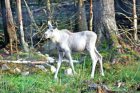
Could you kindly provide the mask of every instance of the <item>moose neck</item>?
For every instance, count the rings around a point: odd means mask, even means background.
[[[65,30],[63,31],[64,30],[59,31],[61,30],[56,30],[54,33],[54,35],[52,39],[53,42],[56,43],[61,43],[67,40],[68,40],[69,36],[69,35]]]

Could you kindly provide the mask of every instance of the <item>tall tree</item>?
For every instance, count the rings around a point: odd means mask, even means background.
[[[87,23],[86,15],[84,1],[82,0],[78,0],[78,29],[79,31],[88,30]]]
[[[20,40],[23,48],[25,52],[29,52],[28,45],[25,41],[23,28],[22,15],[21,4],[21,0],[16,0],[17,4],[17,9],[18,15],[18,19],[20,31]]]
[[[93,1],[91,0],[90,1],[90,17],[89,26],[89,30],[92,31],[93,29],[92,22],[93,24],[93,3],[92,5]]]
[[[7,30],[7,22],[6,24],[7,20],[6,21],[7,17],[5,16],[6,14],[5,2],[2,1],[4,0],[0,0],[1,8],[2,18],[4,31],[4,45],[1,46],[4,47],[9,43],[9,36]]]
[[[48,21],[52,22],[50,21],[52,21],[51,14],[51,7],[50,0],[46,0],[46,2],[47,14]]]
[[[119,50],[120,45],[118,41],[117,35],[118,31],[118,29],[116,25],[115,17],[114,4],[114,0],[95,0],[94,3],[94,29],[96,33],[97,31],[99,39],[97,40],[100,42],[104,40],[102,40],[104,36],[108,42],[109,47],[113,47],[115,49],[116,53],[117,53],[121,52]],[[112,54],[112,57],[115,57],[115,55],[113,56]],[[113,58],[112,58],[110,59],[115,59]]]
[[[17,50],[17,36],[15,27],[13,19],[12,11],[11,10],[10,1],[9,0],[5,0],[6,14],[6,21],[7,31],[9,36],[10,46],[10,50],[12,54],[13,50],[13,43],[15,40],[16,48],[16,52]]]
[[[137,41],[138,41],[137,30],[137,19],[136,6],[136,0],[133,0],[133,23],[134,35],[134,40]]]

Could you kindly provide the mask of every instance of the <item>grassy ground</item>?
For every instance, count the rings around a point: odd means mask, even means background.
[[[53,79],[53,74],[49,72],[45,73],[43,72],[39,72],[33,73],[27,76],[18,75],[0,72],[2,73],[0,76],[0,93],[78,93],[86,90],[87,89],[89,84],[97,83],[98,84],[104,84],[110,89],[116,91],[121,91],[118,93],[126,93],[124,92],[131,93],[139,93],[140,91],[136,91],[137,89],[137,85],[140,85],[140,62],[132,62],[127,64],[123,64],[119,63],[112,65],[108,63],[104,63],[105,76],[104,77],[100,76],[98,69],[99,69],[97,64],[97,67],[94,80],[92,79],[90,79],[91,65],[89,58],[87,58],[83,64],[75,64],[75,67],[78,74],[75,76],[67,76],[63,74],[64,72],[64,70],[67,65],[68,64],[63,64],[59,73],[59,80],[57,81]],[[92,93],[97,92],[94,90],[88,90],[84,93]],[[118,82],[123,83],[118,89],[118,85],[115,84]]]

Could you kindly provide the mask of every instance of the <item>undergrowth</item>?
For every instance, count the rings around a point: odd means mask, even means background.
[[[106,44],[105,44],[100,48],[102,48],[100,52],[103,57],[103,63],[105,75],[104,77],[100,75],[99,70],[99,65],[98,63],[96,67],[95,78],[93,79],[90,78],[91,70],[91,65],[92,67],[90,56],[87,54],[83,54],[82,56],[78,54],[74,54],[74,59],[79,60],[83,63],[77,64],[75,62],[75,66],[76,72],[79,74],[72,76],[68,76],[64,74],[64,70],[70,65],[67,63],[63,63],[61,67],[58,75],[59,79],[55,80],[53,79],[54,75],[49,71],[45,73],[46,72],[39,71],[33,72],[27,76],[25,76],[17,74],[13,74],[6,72],[1,71],[0,74],[0,93],[80,93],[84,91],[84,93],[96,93],[96,90],[92,89],[93,90],[88,90],[90,84],[102,84],[106,85],[109,89],[113,91],[117,91],[119,93],[138,93],[137,86],[139,85],[140,87],[140,61],[135,52],[127,50],[127,52],[122,54],[118,54],[117,57],[120,58],[119,61],[114,64],[110,63],[110,59],[112,55],[113,51],[112,49],[108,49],[106,48]],[[30,54],[30,59],[32,59],[36,60],[36,58],[40,60],[47,60],[42,56],[34,54]],[[19,57],[24,57],[28,59],[28,54],[20,54]],[[118,83],[122,83],[122,85],[118,85]]]
[[[75,64],[75,67],[78,74],[74,76],[68,76],[64,75],[64,70],[67,65],[66,64],[62,64],[62,67],[60,71],[58,76],[59,78],[58,80],[54,80],[53,77],[55,75],[50,72],[46,72],[48,73],[41,72],[37,73],[37,72],[30,74],[27,76],[18,75],[6,73],[1,73],[0,78],[0,93],[78,93],[88,88],[89,84],[97,83],[98,84],[104,84],[109,88],[112,90],[116,91],[120,91],[120,93],[128,92],[129,93],[134,93],[135,90],[136,92],[136,88],[137,84],[140,84],[140,62],[131,62],[127,64],[123,64],[119,63],[114,64],[104,63],[104,67],[105,75],[104,77],[101,76],[98,70],[99,70],[99,65],[97,65],[96,69],[95,78],[90,80],[91,64],[89,57],[87,56],[83,64]],[[118,82],[122,82],[125,84],[119,87],[115,84]],[[93,92],[92,93],[97,91],[94,90],[90,90],[85,93]]]

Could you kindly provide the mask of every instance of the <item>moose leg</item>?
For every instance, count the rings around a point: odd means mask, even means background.
[[[102,55],[100,59],[99,58],[100,67],[100,71],[102,76],[104,76],[103,66],[102,61]]]
[[[95,51],[91,50],[89,50],[90,55],[92,60],[92,67],[91,78],[94,78],[95,69],[97,61],[98,60],[96,56]]]
[[[99,52],[98,52],[96,48],[95,47],[95,52],[98,57],[100,65],[100,71],[102,76],[104,76],[103,66],[102,59],[103,59]]]
[[[65,53],[67,58],[68,57],[70,64],[71,67],[74,74],[76,74],[76,72],[74,68],[73,62],[70,51],[66,51]]]
[[[57,67],[54,78],[55,79],[59,78],[57,76],[61,65],[63,56],[63,52],[59,52],[59,57],[57,65]]]

